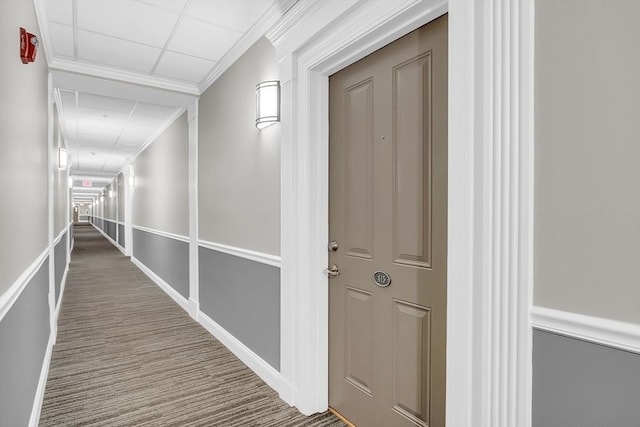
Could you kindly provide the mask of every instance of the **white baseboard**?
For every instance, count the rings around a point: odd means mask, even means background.
[[[139,260],[131,255],[131,261],[137,266],[187,312],[195,320],[199,323],[210,333],[215,337],[272,388],[281,395],[286,402],[291,402],[293,394],[291,385],[283,380],[280,373],[235,337],[219,325],[200,310],[198,301],[191,299],[187,300],[146,266]]]
[[[123,255],[127,256],[126,253],[125,249],[118,244],[116,244],[116,246],[120,251]]]
[[[55,333],[52,333],[49,339],[46,350],[35,396],[31,414],[28,426],[31,427],[38,427],[42,406],[47,381],[53,348],[55,341]]]
[[[196,300],[190,297],[188,301],[189,301],[189,313],[191,316],[195,321],[199,321],[199,315],[200,311],[199,306],[199,301]]]
[[[551,332],[628,351],[640,353],[640,324],[630,323],[595,317],[537,306],[534,306],[531,311],[531,323],[533,328]]]
[[[177,303],[188,313],[190,312],[189,307],[189,302],[173,288],[139,260],[132,255],[130,260],[144,273],[162,289]]]
[[[119,245],[107,234],[101,229],[95,225],[94,224],[90,224],[98,231],[111,243],[116,247],[119,247]]]
[[[278,393],[290,394],[288,384],[284,382],[279,372],[275,369],[249,348],[204,313],[200,312],[198,316],[199,323],[234,354],[246,365],[264,381]]]

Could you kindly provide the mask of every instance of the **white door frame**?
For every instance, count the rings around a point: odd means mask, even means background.
[[[328,281],[322,270],[327,266],[328,214],[328,76],[448,11],[449,17],[449,151],[447,355],[447,424],[451,426],[531,426],[531,337],[530,316],[533,253],[533,2],[525,0],[504,1],[428,0],[381,1],[373,0],[306,0],[297,3],[277,28],[266,35],[275,46],[281,66],[282,93],[281,280],[281,397],[307,415],[328,408]]]

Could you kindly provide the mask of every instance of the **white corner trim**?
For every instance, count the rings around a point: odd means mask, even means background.
[[[58,70],[76,73],[112,80],[147,86],[179,92],[191,95],[198,95],[200,94],[195,84],[151,76],[139,73],[92,64],[86,64],[58,58],[52,58],[49,63],[49,68],[53,70]]]
[[[42,266],[48,257],[50,248],[48,246],[24,271],[4,293],[0,297],[0,321],[1,321],[17,300],[25,288]]]
[[[166,282],[162,279],[150,269],[139,260],[132,255],[130,260],[144,273],[173,299],[174,301],[188,313],[189,313],[189,302]]]
[[[190,314],[194,320],[198,321],[199,305],[199,263],[197,237],[199,233],[198,192],[198,132],[199,102],[196,98],[187,108],[188,116],[188,173],[189,181],[188,185],[189,237],[189,292]]]
[[[198,239],[198,245],[205,248],[254,261],[280,268],[281,266],[281,257],[278,256],[241,248],[231,246]]]
[[[538,306],[534,306],[531,311],[531,323],[533,328],[563,335],[636,353],[640,353],[640,324],[631,323],[596,317]]]
[[[239,340],[227,331],[204,313],[200,312],[198,317],[200,324],[224,345],[246,365],[264,381],[278,393],[286,393],[289,391],[283,389],[287,384],[283,382],[279,372]]]
[[[38,427],[44,396],[49,370],[52,353],[55,340],[55,331],[52,331],[48,341],[45,353],[34,400],[28,426],[31,427]]]
[[[189,243],[190,241],[188,236],[180,235],[155,229],[150,228],[136,225],[132,225],[132,228],[141,231],[169,238],[183,242]]]

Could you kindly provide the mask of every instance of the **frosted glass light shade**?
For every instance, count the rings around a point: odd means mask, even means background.
[[[280,88],[279,81],[265,81],[256,85],[256,122],[255,124],[258,129],[262,129],[280,121]]]

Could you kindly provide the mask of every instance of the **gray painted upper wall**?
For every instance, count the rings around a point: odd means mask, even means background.
[[[640,1],[537,1],[535,13],[535,275],[534,301],[536,305],[610,319],[640,323],[640,181],[640,48]]]
[[[149,228],[186,236],[189,232],[188,193],[188,131],[187,114],[184,113],[138,156],[134,163],[135,183],[132,205],[133,224]]]
[[[0,5],[0,67],[2,74],[0,81],[0,165],[0,242],[0,296],[4,293],[24,270],[44,251],[48,244],[48,179],[47,100],[48,96],[47,81],[47,65],[42,49],[38,53],[36,62],[26,65],[22,64],[18,53],[19,29],[20,25],[40,37],[33,2],[20,0],[1,0]]]
[[[262,130],[255,128],[255,85],[262,81],[279,79],[279,66],[276,60],[274,49],[267,39],[262,38],[253,46],[212,85],[202,94],[199,104],[198,136],[199,174],[199,238],[209,241],[276,255],[280,255],[280,125],[276,124]]]

